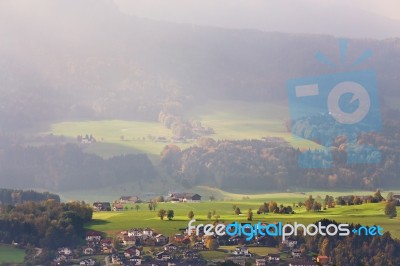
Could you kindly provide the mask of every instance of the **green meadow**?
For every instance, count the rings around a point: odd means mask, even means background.
[[[75,138],[80,135],[92,134],[96,139],[98,143],[87,144],[83,147],[87,152],[97,154],[104,157],[109,157],[122,154],[135,153],[145,153],[151,156],[158,156],[167,143],[148,140],[148,136],[171,138],[172,134],[170,130],[164,127],[161,123],[155,122],[123,121],[125,120],[103,120],[101,121],[76,121],[56,123],[52,125],[49,133],[56,135],[61,135],[72,138]],[[182,148],[188,147],[188,144],[178,144]]]
[[[261,221],[271,223],[279,222],[288,223],[298,222],[306,224],[311,223],[324,218],[335,220],[338,222],[359,224],[366,225],[379,225],[383,227],[385,231],[389,231],[394,237],[400,238],[400,218],[389,219],[384,214],[385,203],[373,203],[351,206],[338,206],[319,212],[307,212],[304,207],[294,207],[295,214],[256,214],[258,207],[265,201],[275,200],[279,204],[288,205],[292,206],[293,202],[303,201],[308,197],[307,195],[292,193],[283,193],[279,194],[249,195],[250,199],[238,199],[232,196],[230,200],[222,201],[205,201],[198,203],[159,203],[156,211],[149,211],[147,204],[139,204],[140,208],[137,212],[134,208],[134,205],[127,205],[128,210],[119,212],[96,212],[93,216],[94,220],[86,226],[88,229],[97,230],[112,235],[119,231],[136,227],[150,227],[161,233],[168,235],[172,235],[179,232],[179,228],[185,228],[189,220],[187,216],[188,212],[192,210],[198,223],[207,223],[216,220],[213,218],[209,221],[206,213],[215,211],[219,216],[219,220],[224,222],[243,221],[247,221],[247,211],[251,208],[254,214],[253,219],[254,223]],[[162,221],[157,215],[157,210],[162,209],[168,210],[173,209],[175,214],[173,220],[169,221],[166,218]],[[233,211],[233,204],[240,208],[243,214],[235,215]],[[318,194],[314,192],[313,197],[319,199]],[[321,199],[326,194],[320,193]]]
[[[260,139],[264,137],[281,137],[297,148],[316,148],[320,146],[308,140],[296,138],[286,130],[285,123],[288,118],[288,111],[286,106],[268,103],[257,103],[226,101],[213,101],[189,110],[186,114],[187,118],[195,118],[200,120],[204,126],[213,128],[216,133],[209,136],[216,140],[221,139],[235,140],[248,139]],[[51,133],[55,135],[60,135],[75,139],[79,135],[92,134],[98,142],[84,147],[87,152],[97,154],[104,157],[109,157],[122,154],[135,153],[145,153],[156,158],[167,143],[171,143],[172,132],[168,129],[158,122],[150,122],[119,120],[101,120],[99,121],[66,121],[52,124],[49,131],[43,132],[47,134]],[[165,142],[159,142],[148,140],[150,135],[154,137],[164,137],[169,141]],[[194,141],[186,144],[181,143],[175,144],[183,149],[194,145]]]
[[[24,250],[16,248],[12,246],[6,245],[0,245],[0,263],[10,263],[20,264],[24,262],[25,252]]]

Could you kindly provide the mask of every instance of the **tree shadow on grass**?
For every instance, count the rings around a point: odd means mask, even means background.
[[[102,225],[109,224],[110,222],[110,221],[99,219],[93,219],[92,221],[86,224],[86,227],[91,226],[98,225]]]

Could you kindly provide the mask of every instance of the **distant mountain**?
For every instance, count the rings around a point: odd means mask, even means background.
[[[336,62],[340,61],[337,39],[326,35],[291,34],[250,30],[231,30],[209,27],[160,22],[129,16],[121,13],[111,0],[41,0],[35,1],[17,0],[0,2],[0,111],[0,128],[5,129],[23,127],[39,121],[72,118],[105,118],[156,119],[162,105],[169,101],[190,105],[209,99],[265,100],[286,102],[285,81],[290,78],[316,75],[351,69],[347,66],[332,69],[315,60],[315,55],[319,50]],[[378,74],[379,85],[382,95],[388,97],[399,97],[400,39],[380,40],[354,39],[350,41],[348,62],[353,62],[367,49],[373,49],[373,57],[360,66],[352,69],[374,68]]]
[[[355,0],[350,1],[342,0],[299,0],[293,1],[271,0],[177,0],[138,0],[134,1],[126,0],[115,0],[122,12],[138,16],[163,21],[236,29],[254,29],[264,31],[272,31],[292,33],[325,34],[338,37],[383,39],[385,38],[400,37],[400,20],[392,19],[378,14],[389,13],[390,8],[394,10],[399,10],[400,4],[390,0],[375,1]]]

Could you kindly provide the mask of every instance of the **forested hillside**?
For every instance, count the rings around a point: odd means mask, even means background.
[[[56,1],[42,0],[28,5],[43,5],[43,13],[27,13],[22,21],[21,15],[5,3],[0,6],[0,60],[1,100],[0,126],[3,130],[27,126],[39,121],[70,118],[122,118],[156,120],[160,111],[166,103],[177,102],[185,106],[201,103],[205,99],[218,99],[263,100],[286,102],[285,83],[287,79],[340,71],[374,68],[377,72],[382,98],[399,97],[398,82],[398,73],[400,57],[400,39],[391,39],[379,41],[360,39],[350,40],[346,66],[333,69],[318,62],[314,57],[318,51],[325,53],[333,62],[340,63],[337,39],[328,36],[275,33],[247,30],[231,30],[180,24],[164,23],[132,17],[120,13],[111,1]],[[373,57],[356,68],[352,63],[367,49],[372,49]]]
[[[263,191],[268,190],[272,191],[301,188],[334,189],[346,189],[353,188],[374,189],[378,187],[395,187],[400,185],[398,177],[399,170],[399,149],[400,141],[398,131],[399,123],[390,119],[384,123],[384,129],[382,135],[370,134],[364,134],[358,139],[358,144],[371,145],[378,148],[382,155],[380,163],[362,164],[347,164],[347,146],[345,137],[338,137],[332,145],[333,168],[302,168],[298,163],[300,153],[305,151],[296,150],[284,141],[274,138],[267,138],[263,140],[251,140],[231,141],[225,140],[215,141],[209,138],[201,138],[197,146],[182,151],[176,146],[170,145],[165,148],[161,155],[161,165],[164,170],[185,186],[203,185],[216,186],[226,190],[235,190],[243,188]],[[320,153],[314,153],[310,152],[312,160],[324,158]],[[365,156],[375,156],[371,153]]]

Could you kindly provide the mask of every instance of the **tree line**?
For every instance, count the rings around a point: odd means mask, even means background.
[[[91,221],[92,217],[92,208],[83,202],[79,202],[61,203],[51,199],[40,202],[34,202],[30,201],[21,203],[17,205],[2,205],[0,209],[0,242],[7,243],[15,242],[22,246],[26,246],[31,245],[48,249],[53,250],[63,246],[69,246],[74,247],[82,243],[85,231],[84,224]]]
[[[23,188],[40,187],[51,190],[64,191],[80,188],[93,188],[102,187],[120,182],[123,183],[134,181],[140,186],[144,180],[151,180],[157,177],[157,173],[152,163],[146,155],[142,154],[132,154],[113,157],[108,159],[104,159],[96,155],[84,153],[76,144],[55,144],[34,147],[30,146],[17,145],[10,147],[6,147],[0,154],[0,181],[8,187],[16,188]]]
[[[187,187],[202,185],[215,186],[227,190],[242,188],[261,190],[285,190],[297,187],[323,189],[345,189],[354,188],[372,190],[381,187],[393,187],[400,186],[400,181],[397,174],[400,170],[400,136],[395,129],[400,129],[400,124],[390,120],[386,120],[382,134],[364,134],[359,137],[358,143],[364,145],[372,145],[378,148],[381,153],[381,159],[379,163],[363,164],[347,164],[346,138],[338,137],[333,143],[332,150],[333,164],[331,168],[303,168],[298,164],[301,152],[282,140],[273,139],[257,140],[215,140],[204,137],[198,140],[197,145],[184,150],[174,145],[167,145],[161,153],[161,159],[160,164],[163,170],[178,182]],[[311,153],[311,159],[321,158],[321,154]]]
[[[60,203],[60,199],[59,195],[54,194],[47,192],[38,192],[31,190],[20,190],[8,189],[0,188],[0,205],[4,204],[8,204],[12,205],[19,204],[24,202],[31,201],[38,202],[50,199]]]

